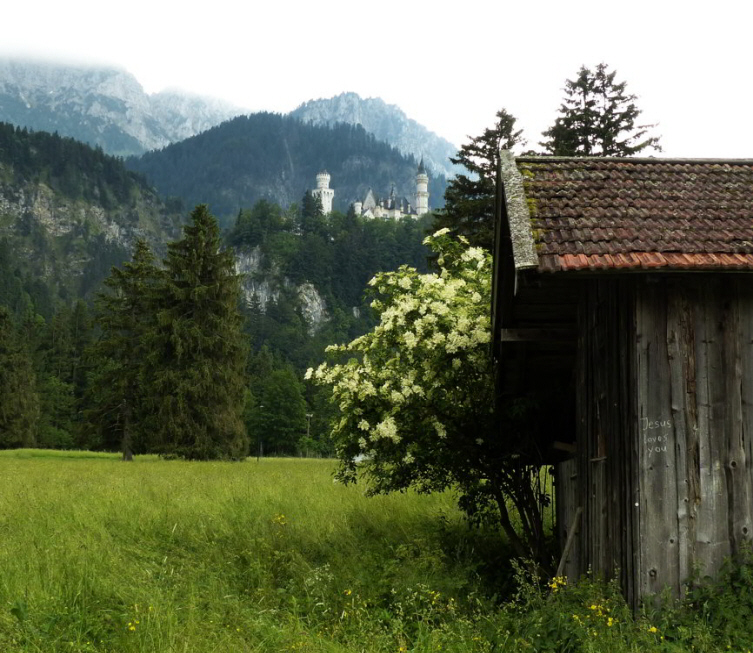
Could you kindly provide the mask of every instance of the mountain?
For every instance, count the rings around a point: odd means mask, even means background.
[[[407,116],[398,106],[388,104],[378,98],[361,98],[358,94],[349,92],[327,99],[311,100],[302,104],[289,114],[305,122],[317,125],[332,125],[343,123],[362,126],[366,131],[375,135],[377,139],[391,144],[404,154],[418,159],[422,158],[430,170],[447,178],[451,177],[463,170],[458,166],[454,166],[448,158],[456,155],[458,148],[445,139],[440,137]]]
[[[100,66],[67,65],[40,61],[0,58],[0,120],[39,131],[55,132],[101,148],[107,153],[124,157],[142,154],[188,138],[246,112],[220,100],[170,90],[148,95],[134,76],[122,69]],[[449,158],[457,153],[457,147],[406,116],[401,109],[378,98],[362,98],[354,93],[344,93],[329,99],[309,100],[288,115],[304,122],[319,126],[333,126],[338,123],[361,126],[379,140],[390,144],[407,156],[423,160],[434,176],[453,177],[461,168],[450,163]]]
[[[261,198],[286,207],[301,200],[306,190],[315,187],[317,173],[325,169],[331,174],[331,187],[335,190],[334,208],[345,213],[354,201],[363,199],[370,188],[379,197],[388,197],[393,184],[398,195],[409,198],[414,194],[418,160],[407,157],[358,126],[340,123],[330,127],[307,124],[293,117],[267,113],[259,113],[235,118],[198,135],[127,161],[128,167],[146,176],[162,195],[181,198],[189,207],[206,202],[226,227],[241,208],[249,208]],[[442,205],[447,180],[442,176],[432,175],[429,186],[429,206],[435,208]]]
[[[0,59],[0,120],[39,131],[55,132],[101,148],[107,153],[119,156],[139,154],[189,137],[243,112],[218,100],[169,91],[148,95],[133,75],[115,68],[71,66],[44,62]]]
[[[33,132],[0,122],[0,303],[9,306],[14,313],[22,315],[29,309],[46,316],[51,315],[59,301],[69,302],[99,289],[100,281],[109,274],[112,265],[118,265],[128,258],[137,238],[145,238],[158,251],[164,249],[164,242],[178,236],[180,217],[164,204],[144,179],[126,169],[122,161],[74,140],[42,132]]]

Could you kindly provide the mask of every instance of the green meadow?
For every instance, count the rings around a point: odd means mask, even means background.
[[[129,465],[108,454],[20,450],[0,452],[0,651],[374,651],[437,650],[465,617],[477,588],[473,535],[465,528],[451,495],[364,497],[362,487],[345,487],[333,481],[334,461],[305,459],[251,459],[242,463],[193,463],[142,456]]]
[[[250,459],[242,463],[164,461],[147,455],[125,464],[112,454],[20,450],[0,452],[0,652],[223,653],[304,651],[313,653],[546,652],[749,652],[753,647],[753,556],[726,571],[719,583],[690,589],[686,601],[632,615],[615,586],[588,578],[571,587],[559,579],[540,582],[512,563],[498,535],[468,528],[456,508],[453,494],[364,497],[363,488],[333,483],[334,461],[305,459]]]

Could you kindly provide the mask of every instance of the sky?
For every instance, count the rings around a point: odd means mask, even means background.
[[[695,4],[670,0],[634,0],[629,3],[584,0],[548,1],[465,0],[461,2],[417,0],[382,0],[378,2],[271,0],[265,2],[229,0],[207,2],[136,0],[111,5],[98,0],[23,0],[4,6],[0,55],[117,66],[133,74],[149,93],[171,87],[226,100],[248,111],[288,112],[305,101],[352,91],[364,97],[379,97],[458,146],[493,124],[497,110],[504,108],[516,117],[530,148],[537,149],[542,132],[554,123],[566,80],[575,78],[580,67],[606,63],[638,98],[642,122],[656,125],[665,157],[752,158],[753,54],[749,46],[753,5],[739,0]]]

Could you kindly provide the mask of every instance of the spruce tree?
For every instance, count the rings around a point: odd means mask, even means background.
[[[31,359],[20,340],[8,311],[4,306],[0,306],[0,448],[33,447],[36,443],[36,433],[39,416],[39,401],[35,386],[36,382]]]
[[[558,156],[612,156],[621,157],[635,155],[649,147],[660,151],[659,137],[647,135],[655,125],[635,125],[641,112],[634,103],[638,96],[626,93],[626,82],[615,82],[616,71],[609,72],[606,64],[600,63],[594,71],[582,65],[576,80],[566,80],[565,97],[553,126],[542,134],[549,139],[540,143],[549,153]]]
[[[89,351],[89,363],[93,370],[88,400],[87,423],[89,427],[89,444],[96,444],[108,449],[120,447],[124,460],[130,460],[135,449],[143,451],[148,448],[149,416],[146,408],[143,385],[143,371],[145,356],[145,335],[154,325],[154,303],[159,295],[157,288],[161,275],[154,263],[153,255],[146,241],[137,240],[131,261],[124,264],[122,269],[113,268],[110,276],[103,282],[107,290],[96,298],[97,322],[101,330],[101,337]]]
[[[502,108],[496,115],[497,120],[493,127],[487,129],[479,136],[473,138],[461,147],[456,157],[450,159],[454,164],[464,166],[469,174],[459,174],[453,179],[449,181],[445,193],[445,208],[435,213],[434,229],[450,228],[457,234],[465,236],[472,245],[492,250],[494,235],[494,203],[496,170],[500,149],[512,149],[525,144],[521,130],[515,130],[516,118]]]
[[[218,224],[205,205],[198,205],[191,215],[191,221],[184,229],[184,239],[169,244],[159,296],[154,299],[157,320],[145,338],[146,356],[145,389],[155,421],[154,427],[158,451],[190,459],[220,459],[245,457],[248,452],[248,440],[243,421],[244,401],[247,385],[245,370],[246,352],[239,309],[240,279],[235,271],[233,253],[222,249]]]

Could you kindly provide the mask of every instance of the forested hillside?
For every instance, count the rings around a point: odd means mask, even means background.
[[[180,236],[179,224],[187,219],[190,196],[165,204],[140,174],[127,170],[121,161],[71,139],[0,124],[0,370],[0,447],[28,446],[105,449],[121,446],[115,419],[124,409],[101,391],[115,386],[114,381],[102,382],[116,360],[112,351],[104,359],[100,345],[107,319],[94,302],[114,266],[122,270],[140,242],[152,252],[157,269],[163,268],[167,244]],[[262,449],[267,453],[330,452],[327,423],[331,410],[323,393],[303,386],[303,369],[321,361],[326,345],[351,339],[373,325],[369,301],[363,297],[368,280],[377,272],[407,264],[426,269],[426,252],[421,242],[432,219],[429,213],[420,220],[366,219],[347,211],[321,215],[321,206],[305,189],[283,207],[265,198],[234,211],[223,244],[232,251],[237,272],[241,275],[244,346],[249,354],[246,363],[245,424],[252,452]],[[230,123],[231,129],[268,144],[268,161],[293,171],[316,151],[351,153],[351,180],[377,169],[385,181],[401,170],[411,182],[416,165],[356,127],[316,128],[276,116],[266,115]],[[238,151],[230,137],[223,149],[210,138],[207,148],[216,147],[217,169],[228,176]],[[263,177],[266,158],[241,158]],[[358,171],[356,149],[371,163]],[[134,451],[150,450],[149,440],[135,441]],[[259,121],[270,128],[250,131],[243,126]],[[152,297],[147,304],[160,311],[163,297]],[[314,177],[319,165],[302,164]],[[188,148],[201,146],[201,139],[191,139]]]
[[[11,306],[14,313],[20,315],[28,310],[50,318],[59,300],[69,302],[88,295],[97,288],[112,266],[126,259],[136,238],[141,236],[158,246],[176,235],[180,216],[165,205],[143,179],[124,167],[122,161],[74,140],[41,132],[32,132],[0,122],[0,304]]]
[[[144,238],[159,252],[177,233],[181,216],[168,208],[141,177],[124,168],[122,161],[74,140],[41,132],[32,132],[0,122],[0,399],[0,447],[25,446],[69,447],[82,445],[77,425],[81,423],[84,407],[82,403],[87,385],[85,350],[94,337],[90,302],[113,267],[128,259],[136,239]]]
[[[251,352],[249,361],[250,389],[247,424],[254,452],[262,445],[269,452],[294,453],[300,450],[330,452],[328,436],[332,409],[322,389],[304,388],[301,381],[304,368],[321,362],[326,346],[347,341],[365,332],[374,324],[369,298],[364,294],[369,280],[377,271],[397,269],[403,263],[426,270],[427,251],[422,242],[431,220],[430,213],[420,220],[372,220],[338,212],[325,216],[318,215],[318,205],[307,195],[301,203],[286,211],[264,199],[239,213],[226,239],[236,252],[237,265],[243,273],[244,309]]]
[[[335,191],[334,208],[346,212],[351,203],[364,197],[371,187],[377,196],[387,197],[394,182],[398,195],[410,198],[415,191],[416,159],[404,156],[391,146],[378,140],[359,126],[341,124],[330,127],[305,124],[296,119],[268,113],[237,117],[192,138],[126,161],[130,168],[144,174],[164,196],[181,197],[188,207],[205,202],[226,227],[242,207],[250,207],[261,198],[285,207],[298,201],[306,190],[314,187],[316,174],[325,168],[331,175],[331,186]],[[430,179],[430,208],[441,206],[446,182],[443,176]]]

